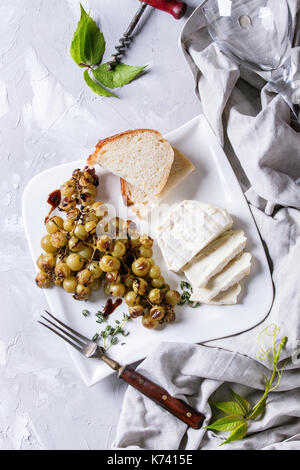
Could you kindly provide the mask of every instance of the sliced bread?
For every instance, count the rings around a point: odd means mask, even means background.
[[[141,218],[146,217],[149,212],[176,186],[184,180],[195,168],[193,164],[177,149],[173,146],[174,154],[174,160],[170,172],[169,177],[164,187],[158,196],[152,196],[121,178],[120,180],[121,188],[121,192],[125,205],[132,206],[132,210]]]
[[[167,182],[174,158],[174,152],[171,146],[162,136],[158,131],[147,129],[136,129],[127,131],[105,139],[98,142],[95,152],[88,159],[88,164],[92,166],[98,164],[132,184],[145,192],[154,196],[159,194]]]

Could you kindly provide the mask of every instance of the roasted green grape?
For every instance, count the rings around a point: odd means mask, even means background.
[[[138,276],[144,277],[145,276],[149,273],[150,269],[150,264],[146,258],[141,257],[137,259],[132,263],[132,270],[135,275]]]
[[[61,192],[62,196],[67,197],[69,197],[73,195],[76,190],[76,185],[75,180],[71,179],[64,183],[61,187]]]
[[[109,255],[104,255],[101,259],[99,265],[102,271],[107,272],[118,271],[120,268],[120,263],[119,259],[113,257]]]
[[[62,218],[57,216],[54,216],[47,221],[46,225],[46,229],[49,234],[51,234],[63,228],[63,222],[64,222]]]
[[[89,222],[95,222],[97,224],[99,220],[99,219],[95,213],[96,212],[90,209],[86,215],[85,215],[83,219],[83,223],[86,224]]]
[[[147,248],[143,246],[140,246],[136,248],[137,255],[140,257],[148,258],[152,258],[153,254],[153,252],[151,248]]]
[[[92,234],[96,233],[96,231],[97,223],[94,221],[90,221],[85,224],[85,229],[87,233],[88,234]]]
[[[137,305],[131,306],[129,308],[129,313],[131,317],[132,318],[136,318],[144,315],[144,307],[142,305],[138,304]]]
[[[153,289],[149,291],[148,297],[149,301],[153,304],[157,304],[161,303],[163,297],[161,292],[160,289],[156,288]]]
[[[160,305],[156,305],[152,307],[150,311],[150,315],[154,320],[159,321],[163,319],[165,314],[165,310],[164,306]]]
[[[81,284],[78,284],[76,288],[75,298],[78,300],[87,300],[89,297],[91,293],[91,289],[89,286],[85,286]]]
[[[70,268],[66,263],[62,262],[58,262],[56,265],[55,270],[55,275],[60,279],[62,279],[70,277],[71,273],[71,269]]]
[[[96,278],[98,279],[94,279],[94,280],[90,286],[91,289],[95,291],[95,290],[99,290],[101,286],[102,282],[100,278]]]
[[[152,238],[145,234],[140,236],[139,241],[142,245],[143,247],[148,248],[152,248],[153,244],[153,240]]]
[[[100,267],[98,261],[92,261],[87,267],[92,273],[95,279],[97,279],[101,277],[103,273],[103,272]]]
[[[95,168],[93,167],[86,166],[83,170],[83,175],[86,180],[87,181],[91,184],[98,186],[98,178],[95,171]]]
[[[63,227],[67,232],[71,232],[74,229],[75,223],[73,220],[69,219],[65,219],[63,223]]]
[[[91,271],[87,269],[82,269],[84,270],[79,271],[76,277],[77,283],[82,285],[87,286],[91,285],[94,280],[94,277]]]
[[[92,247],[88,246],[83,246],[78,252],[78,253],[83,259],[88,260],[92,257],[94,251]]]
[[[80,199],[83,206],[90,206],[95,202],[96,192],[97,194],[97,189],[96,187],[92,185],[88,185],[83,189],[82,190],[80,194]]]
[[[160,322],[154,319],[149,315],[147,314],[142,317],[142,324],[145,328],[150,329],[154,329],[158,327],[159,323]]]
[[[121,280],[121,276],[119,272],[117,271],[113,271],[111,272],[107,272],[106,276],[105,277],[106,281],[110,284],[120,284]]]
[[[67,265],[69,266],[72,271],[78,271],[82,268],[84,263],[82,259],[78,253],[73,253],[69,255],[66,260]]]
[[[160,277],[152,279],[152,283],[151,281],[152,286],[156,288],[160,288],[164,285],[165,281],[163,277],[161,275]]]
[[[172,308],[168,308],[170,309],[167,309],[164,319],[167,323],[171,323],[175,321],[176,319],[176,315],[173,309]]]
[[[68,211],[66,216],[68,220],[77,221],[80,217],[80,210],[78,208],[74,208]]]
[[[109,283],[105,282],[104,285],[104,291],[107,296],[110,296],[110,287],[111,287]]]
[[[57,250],[57,248],[52,245],[51,240],[51,235],[49,234],[44,236],[43,236],[41,240],[41,245],[42,249],[48,253],[55,253]]]
[[[147,281],[141,278],[138,278],[134,280],[132,287],[133,291],[137,294],[141,295],[145,295],[148,289],[148,285]]]
[[[109,253],[113,250],[114,244],[113,240],[108,236],[106,235],[101,235],[97,241],[97,249],[102,252],[106,252]]]
[[[75,293],[77,285],[77,283],[75,277],[67,277],[63,282],[63,287],[66,292],[71,293]]]
[[[140,296],[138,295],[133,291],[128,291],[126,294],[124,299],[126,304],[129,306],[131,306],[138,305],[140,301]]]
[[[159,278],[161,275],[161,270],[159,266],[155,265],[153,265],[150,270],[149,275],[150,277],[154,279],[155,278]]]
[[[97,201],[92,205],[92,209],[94,210],[97,217],[101,219],[107,215],[108,211],[107,207],[106,206],[103,202],[99,201]]]
[[[40,255],[37,261],[37,265],[41,271],[48,272],[52,270],[55,266],[56,262],[56,260],[52,253],[44,253]]]
[[[168,290],[165,295],[165,299],[168,304],[172,306],[173,306],[177,305],[180,301],[181,297],[179,293],[175,290]]]
[[[51,243],[54,247],[59,249],[60,248],[64,247],[67,243],[67,238],[64,232],[55,232],[51,234]]]
[[[83,248],[83,244],[81,240],[80,240],[76,237],[72,236],[69,241],[68,244],[69,249],[74,252],[78,252]]]
[[[71,210],[76,208],[76,200],[71,197],[64,197],[59,205],[59,209],[66,212],[72,211]]]
[[[125,292],[125,286],[122,284],[111,284],[110,287],[110,294],[114,297],[123,297]]]
[[[85,240],[88,236],[88,234],[84,225],[82,224],[77,224],[74,230],[74,234],[77,238],[81,240]]]
[[[119,258],[123,257],[126,252],[126,248],[125,244],[120,241],[116,241],[116,242],[113,249],[111,253],[113,257]]]
[[[129,274],[128,273],[125,277],[124,275],[123,282],[127,289],[132,288],[133,283],[135,279],[135,277],[133,275]]]
[[[41,271],[39,271],[35,279],[35,281],[38,287],[41,288],[48,288],[51,286],[52,280],[51,275],[48,273]]]

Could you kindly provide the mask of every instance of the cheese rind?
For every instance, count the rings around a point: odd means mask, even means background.
[[[212,277],[221,272],[228,263],[240,253],[244,250],[247,240],[242,230],[233,231],[231,230],[226,232],[200,252],[185,269],[184,272],[187,278],[192,285],[196,287],[204,287]]]
[[[238,283],[233,286],[227,290],[225,291],[220,292],[217,296],[210,301],[207,302],[208,305],[233,305],[237,304],[237,300],[239,295],[241,291],[241,285]]]
[[[178,272],[194,258],[199,252],[232,226],[232,219],[226,210],[196,201],[185,200],[176,206],[167,219],[157,230],[157,239],[165,260],[169,269]]]
[[[227,290],[247,275],[249,274],[251,266],[251,253],[242,253],[228,264],[223,270],[223,271],[211,279],[208,283],[206,287],[194,288],[190,300],[205,303],[213,299],[221,292]]]

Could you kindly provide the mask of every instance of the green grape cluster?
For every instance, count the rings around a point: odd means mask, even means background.
[[[88,300],[93,290],[99,290],[104,280],[104,291],[108,296],[123,297],[129,309],[129,313],[132,318],[142,317],[143,326],[150,329],[156,328],[159,324],[173,322],[175,318],[174,306],[180,301],[180,294],[165,283],[159,267],[155,263],[152,256],[153,240],[147,235],[139,235],[133,222],[115,217],[106,222],[107,208],[103,202],[95,200],[97,192],[98,179],[93,168],[86,167],[82,170],[76,169],[71,177],[61,188],[62,199],[58,208],[67,215],[64,219],[59,216],[52,216],[46,223],[47,234],[42,237],[41,246],[44,251],[36,261],[40,270],[36,277],[36,284],[41,288],[48,288],[53,284],[60,286],[67,292],[71,293],[76,300]],[[96,231],[97,225],[102,221],[102,234],[97,236]]]

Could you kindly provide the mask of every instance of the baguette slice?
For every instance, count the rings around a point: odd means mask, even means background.
[[[195,168],[193,164],[177,149],[173,146],[174,154],[174,160],[170,172],[169,177],[166,184],[158,196],[152,196],[121,178],[120,180],[121,188],[121,192],[125,205],[132,206],[133,212],[137,214],[139,218],[146,217],[149,212],[176,186],[184,180]]]
[[[168,179],[174,158],[174,152],[170,144],[164,139],[158,131],[147,129],[136,129],[127,131],[99,141],[93,154],[89,156],[88,163],[91,167],[96,163],[147,193],[155,196],[161,192]]]

